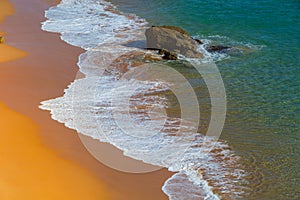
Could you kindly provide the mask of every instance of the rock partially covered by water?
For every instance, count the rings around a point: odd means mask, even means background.
[[[154,26],[146,30],[147,46],[149,48],[154,48],[164,50],[169,53],[173,55],[181,54],[187,57],[192,58],[203,58],[203,56],[198,50],[198,42],[191,38],[188,32],[178,27],[170,26]]]
[[[208,52],[212,52],[210,53],[215,52],[224,52],[224,51],[229,49],[232,47],[227,46],[218,45],[214,46],[210,46],[206,48]]]

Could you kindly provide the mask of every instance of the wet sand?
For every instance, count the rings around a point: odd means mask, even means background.
[[[0,25],[0,30],[4,32],[6,43],[0,45],[0,66],[1,70],[0,77],[0,108],[1,126],[0,133],[2,137],[0,148],[1,155],[0,172],[0,199],[45,199],[106,199],[127,200],[168,199],[160,189],[164,182],[171,174],[165,170],[147,174],[127,174],[110,169],[97,161],[84,148],[76,132],[67,128],[51,119],[49,113],[38,109],[39,102],[48,99],[62,95],[64,90],[75,77],[78,69],[76,65],[79,54],[83,52],[81,49],[68,45],[59,39],[58,34],[44,32],[40,30],[40,23],[44,20],[44,10],[58,1],[52,0],[11,0],[14,6],[14,11],[5,1],[1,0],[1,9],[6,10],[4,14],[0,9],[1,14],[9,15]],[[0,16],[0,22],[4,18]],[[15,11],[14,15],[10,15]]]

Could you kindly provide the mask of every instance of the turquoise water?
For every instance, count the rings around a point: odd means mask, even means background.
[[[180,26],[188,31],[193,35],[202,38],[210,39],[217,44],[248,46],[255,47],[255,51],[249,54],[232,56],[217,63],[225,84],[228,97],[228,113],[226,123],[221,138],[226,140],[230,143],[237,154],[241,155],[248,167],[251,174],[249,181],[252,187],[248,199],[300,199],[300,177],[299,173],[300,165],[300,66],[300,2],[296,0],[264,0],[260,1],[240,0],[226,1],[208,0],[179,0],[175,1],[167,0],[134,0],[128,1],[112,0],[122,11],[136,14],[154,25],[173,25]]]

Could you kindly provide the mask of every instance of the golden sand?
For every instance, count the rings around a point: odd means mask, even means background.
[[[30,119],[11,110],[0,102],[0,137],[1,135],[0,145],[0,200],[17,200],[24,199],[36,200],[73,199],[90,199],[109,199],[104,187],[93,176],[83,169],[76,165],[59,157],[56,153],[49,149],[44,147],[39,138],[38,132],[38,128]]]
[[[21,58],[25,57],[27,54],[26,52],[10,46],[5,44],[0,44],[0,62],[5,62]]]
[[[14,13],[14,9],[11,3],[7,0],[1,0],[0,5],[0,22],[2,22],[6,16],[12,15]],[[2,33],[0,30],[0,34]]]
[[[1,44],[0,42],[0,62],[5,62],[21,58],[26,56],[27,54],[26,52],[10,46],[5,44]],[[14,13],[14,9],[11,3],[10,3],[6,0],[1,0],[0,5],[0,24],[4,19],[5,17],[13,14]],[[0,30],[0,36],[4,36],[6,34]]]

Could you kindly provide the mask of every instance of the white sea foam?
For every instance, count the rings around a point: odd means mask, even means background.
[[[127,44],[144,39],[144,30],[147,23],[142,19],[136,16],[123,14],[116,10],[112,4],[101,0],[63,0],[60,4],[49,9],[46,13],[47,21],[42,24],[42,30],[60,33],[63,40],[70,44],[83,48],[87,51],[80,56],[78,64],[81,72],[85,74],[84,78],[77,79],[65,90],[64,96],[42,102],[41,109],[50,110],[52,118],[75,130],[80,133],[101,141],[110,143],[124,151],[125,155],[150,164],[168,168],[171,171],[178,172],[164,183],[163,191],[173,200],[192,199],[204,199],[211,200],[218,199],[222,196],[233,199],[239,196],[243,187],[237,182],[243,177],[243,171],[239,169],[238,159],[228,147],[226,143],[217,141],[213,138],[206,137],[197,132],[198,118],[185,120],[167,116],[165,112],[160,112],[166,105],[167,99],[161,93],[172,90],[172,82],[154,79],[133,74],[132,78],[122,78],[123,72],[119,69],[110,68],[108,67],[124,54],[138,50],[137,48]],[[144,128],[135,130],[131,129],[127,130],[129,122],[138,127]],[[129,65],[128,70],[133,70],[135,74],[146,74],[145,71],[135,71]],[[207,57],[213,56],[200,47]],[[129,111],[134,121],[128,119]],[[216,193],[212,192],[212,188],[219,191]],[[189,101],[188,97],[182,101]],[[128,131],[132,134],[123,134]],[[180,78],[176,79],[180,83]]]
[[[51,32],[61,33],[61,38],[70,44],[81,47],[87,50],[96,47],[100,44],[107,42],[116,42],[115,40],[123,41],[131,37],[134,31],[141,28],[141,25],[146,22],[136,16],[123,15],[117,12],[108,12],[113,10],[114,6],[110,3],[105,1],[87,0],[83,1],[77,0],[63,0],[60,4],[55,7],[50,8],[45,15],[48,19],[42,26],[42,29]]]

